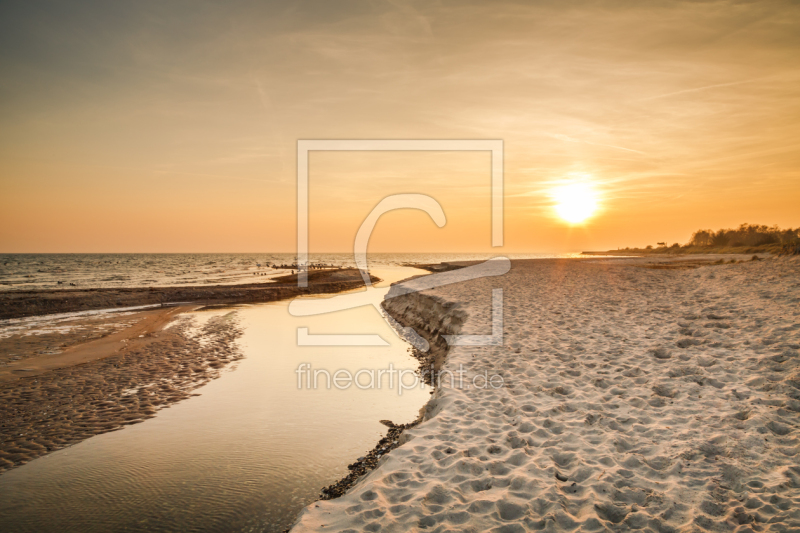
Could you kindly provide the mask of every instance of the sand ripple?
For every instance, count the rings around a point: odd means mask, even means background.
[[[158,410],[189,397],[193,390],[218,376],[224,368],[242,357],[235,343],[241,332],[236,322],[235,311],[209,320],[200,328],[193,328],[188,318],[183,318],[176,326],[160,332],[141,347],[119,352],[99,360],[52,370],[43,374],[0,383],[0,472],[25,463],[37,457],[101,433],[117,430],[154,416]]]

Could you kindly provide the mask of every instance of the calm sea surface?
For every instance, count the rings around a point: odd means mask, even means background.
[[[0,291],[15,290],[70,288],[72,283],[79,288],[159,286],[198,286],[212,284],[235,284],[267,281],[270,277],[285,274],[286,270],[270,268],[266,265],[290,265],[296,261],[294,254],[0,254]],[[369,254],[370,266],[397,266],[410,263],[434,263],[448,261],[489,259],[492,254]],[[355,266],[352,254],[312,254],[310,261],[338,266]],[[580,254],[510,254],[510,258],[576,257]],[[266,273],[266,277],[253,275]]]

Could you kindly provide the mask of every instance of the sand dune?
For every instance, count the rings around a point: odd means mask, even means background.
[[[426,408],[425,422],[403,433],[402,442],[342,498],[311,504],[299,517],[293,531],[626,531],[800,531],[800,263],[783,258],[685,269],[638,268],[636,261],[574,260],[515,261],[509,275],[442,287],[424,293],[451,303],[468,315],[461,333],[491,334],[491,288],[504,288],[505,346],[451,348],[444,367],[454,372],[463,364],[468,378],[485,373],[503,376],[504,386],[498,389],[441,385]]]

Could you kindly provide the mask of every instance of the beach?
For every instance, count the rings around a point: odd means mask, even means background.
[[[434,345],[445,334],[491,335],[492,331],[492,288],[504,289],[504,334],[502,346],[450,346],[438,370],[448,371],[424,409],[421,423],[402,432],[396,447],[342,497],[309,505],[299,516],[292,531],[607,531],[791,531],[800,528],[800,470],[798,466],[800,411],[800,259],[783,257],[734,262],[728,256],[720,263],[659,265],[655,259],[515,260],[508,275],[458,283],[388,300],[383,306],[400,322],[414,327]]]
[[[405,294],[407,288],[426,284],[430,276],[418,275],[391,289],[382,306],[401,326],[414,328],[429,344],[429,351],[414,350],[423,380],[436,387],[417,419],[382,420],[384,428],[375,448],[352,454],[346,476],[330,485],[310,487],[322,497],[301,511],[292,531],[404,531],[420,529],[442,531],[618,531],[786,531],[800,526],[800,470],[797,466],[800,418],[800,261],[797,257],[722,256],[513,260],[510,272]],[[43,291],[38,297],[23,291],[0,294],[10,318],[0,340],[0,399],[3,441],[0,450],[0,473],[90,438],[156,417],[158,411],[199,394],[202,386],[236,368],[246,355],[240,342],[246,330],[237,304],[279,300],[291,295],[335,292],[364,286],[356,270],[312,272],[309,289],[297,289],[295,279],[248,285],[158,289],[143,288]],[[492,335],[492,289],[503,288],[503,339],[499,345],[448,347],[444,335]],[[457,280],[476,261],[421,265],[425,270]],[[52,301],[62,313],[25,317],[42,300]],[[127,293],[131,307],[104,309],[118,295]],[[209,309],[205,319],[197,323],[191,315]],[[153,298],[169,300],[165,306],[151,304]]]

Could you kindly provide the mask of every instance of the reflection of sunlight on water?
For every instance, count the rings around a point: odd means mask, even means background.
[[[97,436],[0,475],[0,514],[8,528],[18,531],[98,531],[163,529],[245,531],[283,531],[304,505],[317,498],[320,490],[348,473],[347,465],[373,447],[387,429],[378,421],[412,422],[430,395],[427,385],[399,393],[387,387],[298,389],[296,369],[303,363],[333,372],[343,368],[354,374],[363,369],[417,369],[407,344],[399,339],[372,305],[316,316],[292,317],[285,302],[236,306],[235,317],[245,332],[238,342],[246,356],[235,369],[195,391],[201,395],[174,405],[143,423]],[[315,333],[377,333],[391,342],[387,347],[350,347],[296,346],[297,327],[307,327]],[[211,319],[231,312],[231,307],[189,313],[193,328],[202,328]],[[395,268],[375,273],[387,282],[421,273],[416,269]]]

